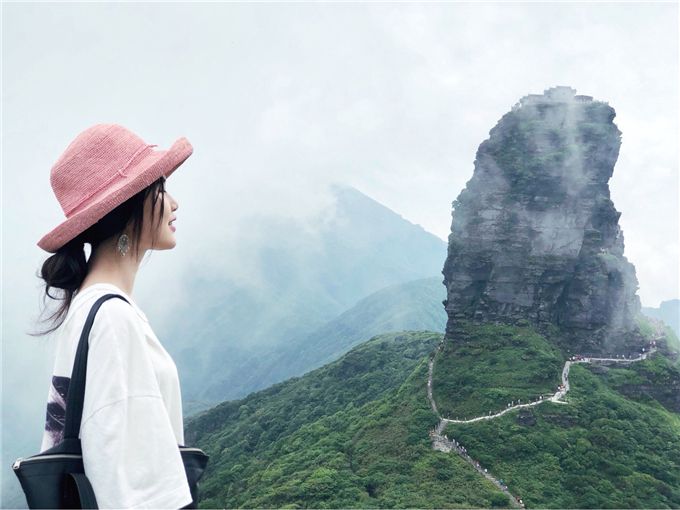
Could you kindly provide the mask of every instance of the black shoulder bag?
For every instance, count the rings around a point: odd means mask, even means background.
[[[19,457],[13,464],[12,468],[19,480],[26,497],[29,508],[45,509],[49,508],[98,509],[97,501],[92,487],[84,472],[79,434],[83,408],[89,343],[88,339],[95,315],[103,302],[111,298],[118,298],[129,301],[119,294],[106,294],[97,300],[91,308],[79,341],[71,377],[71,383],[68,390],[64,437],[63,441],[44,451],[26,458]],[[193,501],[183,508],[198,508],[198,483],[207,465],[209,458],[201,449],[178,445],[182,458]]]

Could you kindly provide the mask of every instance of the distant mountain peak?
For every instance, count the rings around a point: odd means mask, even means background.
[[[345,217],[349,214],[354,218],[359,219],[363,216],[370,217],[372,226],[380,225],[384,227],[391,223],[399,222],[403,228],[404,226],[416,229],[440,242],[445,248],[445,241],[425,229],[422,225],[412,222],[400,214],[374,199],[351,185],[339,182],[335,182],[329,185],[329,189],[336,200],[336,213],[341,217]]]

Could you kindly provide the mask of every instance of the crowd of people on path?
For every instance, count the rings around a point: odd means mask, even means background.
[[[512,407],[516,405],[521,405],[522,403],[521,399],[517,399],[517,401],[513,400],[507,404],[506,408],[508,408]],[[545,395],[541,394],[535,400],[531,400],[524,404],[530,403],[529,404],[543,401]]]
[[[507,486],[502,479],[497,480],[489,473],[487,468],[483,468],[479,462],[468,455],[467,448],[454,439],[449,439],[446,434],[442,435],[438,434],[435,429],[431,429],[429,433],[430,437],[434,438],[435,437],[446,444],[450,448],[454,450],[477,469],[481,473],[496,481],[499,487],[504,491],[510,494]],[[524,508],[524,504],[521,498],[517,496],[510,495],[518,504],[522,508]]]
[[[654,351],[657,347],[656,340],[651,340],[646,347],[641,347],[639,352],[624,354],[598,355],[588,355],[588,356],[579,354],[573,355],[569,358],[569,361],[576,362],[590,362],[591,360],[604,359],[620,359],[629,360],[641,357],[646,353]]]

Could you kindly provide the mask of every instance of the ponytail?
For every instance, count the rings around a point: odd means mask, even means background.
[[[39,276],[45,283],[45,295],[52,299],[62,301],[58,308],[49,318],[59,320],[56,324],[48,330],[38,333],[27,333],[32,336],[40,336],[53,332],[61,325],[69,308],[74,293],[78,290],[85,278],[88,270],[83,238],[78,236],[66,244],[44,261]],[[50,289],[60,289],[62,296],[55,296],[50,293]]]
[[[49,296],[49,289],[52,288],[62,289],[71,294],[79,288],[85,277],[87,272],[87,263],[84,248],[84,242],[77,237],[65,245],[61,248],[53,255],[46,259],[42,266],[41,275],[45,282],[46,290]]]

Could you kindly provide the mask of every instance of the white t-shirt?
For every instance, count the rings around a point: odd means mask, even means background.
[[[125,297],[129,304],[119,298],[111,298],[103,302],[96,315],[90,332],[87,370],[82,419],[79,435],[82,447],[84,470],[93,488],[99,508],[168,508],[179,509],[191,503],[192,498],[178,445],[184,445],[182,408],[179,378],[175,363],[153,332],[146,316],[129,295],[113,284],[97,283],[75,293],[65,320],[56,333],[56,353],[52,379],[48,394],[46,420],[40,452],[50,448],[63,440],[66,399],[79,339],[91,307],[98,298],[108,293],[116,293]]]

